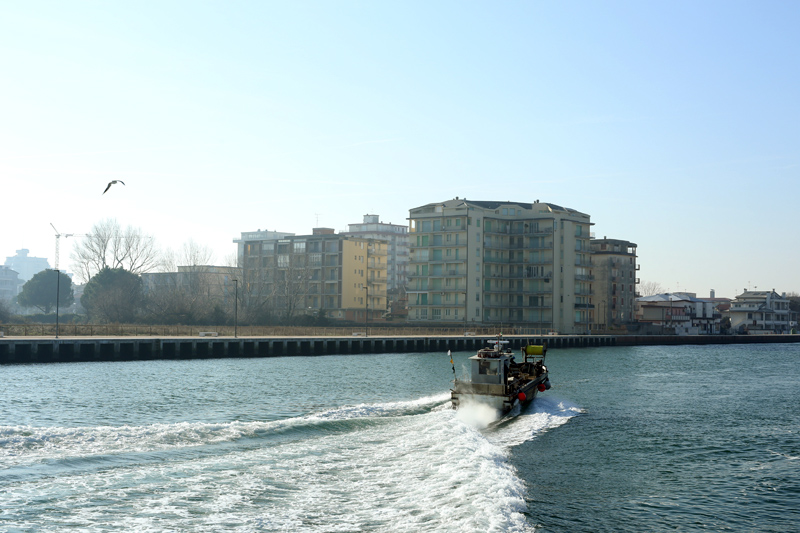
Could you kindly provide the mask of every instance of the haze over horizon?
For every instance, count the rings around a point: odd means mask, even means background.
[[[791,236],[795,218],[788,202],[800,182],[800,83],[797,62],[800,2],[542,3],[412,2],[261,2],[147,1],[134,3],[56,2],[4,2],[0,24],[0,65],[6,82],[0,88],[0,174],[2,181],[0,259],[24,248],[54,264],[55,232],[82,234],[109,217],[155,236],[160,246],[177,250],[190,239],[214,249],[217,264],[235,252],[239,233],[263,229],[309,234],[315,225],[343,230],[369,213],[388,223],[405,224],[410,208],[454,198],[553,203],[590,214],[595,235],[637,243],[642,281],[658,282],[665,290],[734,297],[746,287],[800,293],[795,277],[800,253]],[[60,267],[69,270],[70,242],[61,240]],[[126,182],[101,194],[112,179]]]

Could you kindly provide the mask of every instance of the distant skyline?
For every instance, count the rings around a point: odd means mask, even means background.
[[[733,297],[746,288],[800,293],[796,272],[800,264],[792,205],[800,179],[800,73],[798,69],[800,2],[455,2],[212,2],[198,1],[86,2],[0,1],[0,65],[4,82],[0,86],[0,255],[4,259],[23,247],[54,264],[55,238],[51,223],[62,233],[84,234],[109,217],[155,236],[160,247],[177,250],[190,239],[213,250],[217,264],[235,252],[239,233],[261,229],[307,234],[317,225],[342,230],[373,213],[386,223],[407,224],[408,209],[454,198],[553,203],[590,214],[595,235],[637,243],[641,281],[658,282],[665,290]],[[70,241],[62,239],[60,268],[70,270]],[[112,179],[125,182],[106,191]]]

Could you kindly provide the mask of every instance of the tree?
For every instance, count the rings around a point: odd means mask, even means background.
[[[71,278],[63,272],[47,269],[39,272],[26,282],[17,298],[17,302],[24,307],[35,307],[48,314],[52,312],[57,303],[66,307],[74,303],[74,297]]]
[[[0,299],[0,323],[8,323],[11,318],[11,312],[8,305],[7,301],[3,299]]]
[[[141,277],[134,273],[121,268],[114,269],[106,267],[92,277],[86,285],[81,299],[81,303],[92,320],[99,322],[118,323],[134,323],[142,309],[143,301],[142,284]]]
[[[790,310],[796,312],[800,312],[800,295],[796,292],[790,292],[786,294],[789,301],[789,306]]]
[[[160,266],[161,272],[151,277],[147,285],[147,298],[148,320],[169,324],[208,324],[220,318],[225,292],[223,285],[226,274],[235,276],[235,268],[209,266],[213,254],[210,248],[189,240],[184,244],[178,253],[168,249],[162,256]]]
[[[642,282],[639,286],[639,291],[642,296],[651,296],[663,293],[663,289],[659,282],[648,281]]]
[[[142,230],[129,226],[123,230],[115,219],[107,219],[94,225],[90,234],[76,244],[71,255],[74,270],[79,278],[85,282],[105,268],[126,270],[134,274],[139,274],[153,270],[159,265],[159,254],[153,237],[143,234]]]

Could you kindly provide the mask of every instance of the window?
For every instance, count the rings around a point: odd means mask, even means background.
[[[499,361],[484,360],[486,361],[479,361],[479,374],[486,375],[497,375],[498,371],[498,365]]]

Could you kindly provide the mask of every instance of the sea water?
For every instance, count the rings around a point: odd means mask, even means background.
[[[549,351],[547,362],[554,387],[502,420],[480,408],[449,409],[449,393],[453,372],[447,354],[394,354],[280,358],[15,365],[0,367],[0,531],[464,531],[644,531],[677,530],[788,531],[800,524],[799,347],[789,345],[567,349]],[[454,354],[456,373],[466,374],[468,352]]]

